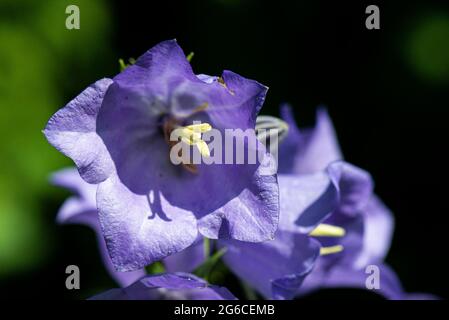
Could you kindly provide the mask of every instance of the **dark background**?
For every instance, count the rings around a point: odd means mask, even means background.
[[[73,1],[42,1],[45,5],[30,4],[26,1],[1,1],[1,25],[12,29],[6,43],[17,41],[14,32],[30,33],[32,39],[37,37],[35,49],[25,39],[22,68],[29,70],[33,64],[29,59],[37,54],[36,48],[49,51],[41,58],[48,60],[43,72],[36,71],[36,78],[24,77],[23,84],[38,82],[52,71],[50,82],[53,100],[42,96],[45,112],[27,105],[31,123],[37,116],[36,129],[23,139],[41,147],[29,151],[16,142],[3,161],[12,163],[21,155],[30,159],[39,153],[41,164],[35,179],[23,178],[29,165],[9,165],[15,169],[4,183],[10,189],[10,180],[16,185],[13,199],[28,204],[35,211],[40,228],[34,238],[25,241],[26,245],[14,249],[12,256],[0,255],[5,261],[18,261],[6,268],[0,264],[1,295],[10,298],[84,298],[115,285],[103,269],[96,248],[94,233],[82,226],[57,226],[54,221],[57,209],[69,193],[47,186],[46,177],[51,171],[71,164],[47,145],[40,132],[49,116],[92,82],[103,77],[112,77],[118,70],[118,58],[137,57],[161,40],[176,38],[186,53],[196,52],[191,64],[196,72],[219,75],[223,69],[232,70],[246,77],[256,79],[270,88],[262,113],[277,115],[279,105],[284,102],[292,103],[298,123],[305,126],[313,125],[316,106],[325,103],[333,120],[346,160],[371,172],[376,182],[376,192],[395,214],[396,228],[392,246],[387,261],[397,272],[406,290],[432,293],[444,298],[448,296],[447,222],[446,216],[449,212],[447,197],[447,146],[449,82],[449,6],[439,1],[402,2],[326,1],[259,1],[253,0],[161,1]],[[308,298],[378,298],[369,293],[353,290],[327,290]],[[64,28],[66,4],[78,4],[81,12],[81,29],[69,31]],[[81,272],[81,291],[65,290],[65,267],[70,264],[79,265]],[[381,30],[365,29],[365,7],[373,3],[380,7]],[[7,121],[16,123],[12,135],[26,132],[20,113]],[[0,99],[2,115],[8,118],[15,106],[5,98],[6,104]],[[15,94],[30,95],[30,105],[43,91],[37,87],[35,96],[22,86]],[[1,82],[6,81],[18,71],[3,71]],[[28,217],[24,214],[23,219],[11,226],[20,231]],[[0,84],[0,98],[10,92],[8,86]],[[47,19],[32,16],[49,11]],[[15,246],[18,241],[6,239],[8,245]],[[7,215],[4,205],[0,214]],[[9,139],[2,136],[2,145]]]

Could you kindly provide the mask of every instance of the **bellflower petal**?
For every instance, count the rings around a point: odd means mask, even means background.
[[[279,173],[290,173],[305,174],[318,172],[324,170],[331,162],[343,159],[332,122],[325,108],[322,107],[318,109],[316,117],[316,124],[314,128],[302,130],[298,129],[295,120],[292,109],[288,104],[281,107],[281,116],[286,121],[289,126],[289,132],[287,136],[280,146],[279,153]]]
[[[107,90],[112,83],[112,80],[106,78],[96,82],[83,91],[82,93],[51,117],[44,131],[47,140],[58,150],[70,158],[75,162],[82,177],[89,183],[98,183],[106,179],[113,169],[113,163],[105,146],[102,140],[96,132],[96,122],[97,116],[102,104],[104,96]]]
[[[97,192],[97,201],[102,228],[112,261],[119,271],[130,271],[144,267],[150,262],[157,261],[188,247],[196,240],[198,234],[196,220],[193,213],[171,205],[160,193],[150,193],[150,195],[140,195],[133,193],[116,177],[111,177],[99,185]]]
[[[278,231],[274,240],[263,242],[265,243],[251,243],[235,241],[229,241],[221,240],[220,245],[228,247],[223,259],[226,264],[239,278],[248,283],[266,298],[285,299],[290,299],[295,295],[304,278],[312,269],[313,265],[319,254],[319,250],[320,246],[318,242],[305,235],[284,231]]]
[[[300,296],[318,289],[319,288],[351,288],[368,290],[380,295],[389,300],[434,300],[439,298],[429,294],[413,293],[406,293],[402,287],[400,281],[394,271],[388,266],[384,264],[377,265],[379,273],[379,287],[377,288],[368,289],[367,284],[367,280],[370,274],[365,272],[365,269],[354,270],[342,267],[338,265],[326,271],[317,269],[312,272],[317,273],[322,273],[320,283],[313,282],[318,279],[318,277],[309,277],[305,279],[300,290]]]
[[[260,166],[254,175],[250,179],[250,183],[241,193],[219,209],[210,214],[205,216],[198,221],[199,231],[206,237],[213,239],[233,239],[251,242],[258,242],[273,238],[278,224],[279,200],[279,195],[277,179],[276,175],[265,175],[260,171],[264,168]]]
[[[318,224],[329,216],[335,208],[339,200],[338,189],[329,176],[324,172],[311,175],[292,175],[282,174],[278,176],[279,181],[281,210],[279,228],[285,230],[294,231],[305,234],[313,230]]]
[[[167,272],[192,272],[204,262],[206,257],[204,247],[204,241],[201,235],[194,244],[184,250],[172,255],[166,257],[163,261],[165,268]]]
[[[113,289],[92,297],[91,300],[237,300],[226,288],[213,285],[209,285],[206,281],[193,275],[185,273],[168,273],[144,277],[128,287],[121,289]]]
[[[358,257],[354,263],[356,268],[360,268],[376,261],[382,261],[385,259],[391,245],[394,227],[394,218],[391,212],[377,196],[373,195],[365,208],[363,212],[365,221],[363,239],[363,247]]]
[[[327,168],[328,173],[335,185],[339,190],[341,195],[338,213],[350,216],[355,216],[366,206],[373,192],[373,183],[370,175],[368,172],[348,163],[342,161],[338,161],[330,164]]]
[[[360,207],[365,205],[369,198],[372,187],[371,179],[368,173],[347,163],[337,161],[328,166],[326,172],[320,172],[308,175],[279,175],[279,180],[281,196],[281,212],[280,225],[285,229],[297,230],[302,233],[307,233],[313,230],[317,225],[325,220],[338,207],[338,212],[350,215]]]
[[[441,297],[433,295],[433,294],[417,292],[418,293],[406,293],[403,299],[404,300],[441,300]]]

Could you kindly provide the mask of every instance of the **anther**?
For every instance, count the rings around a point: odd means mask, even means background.
[[[335,226],[328,224],[319,224],[316,228],[309,233],[310,236],[323,237],[343,237],[345,234],[345,229]]]
[[[322,247],[320,249],[320,254],[321,256],[326,255],[338,253],[342,251],[343,251],[344,247],[341,245],[334,245],[336,246]]]

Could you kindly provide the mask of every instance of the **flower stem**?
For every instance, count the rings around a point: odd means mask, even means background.
[[[208,238],[204,238],[203,244],[204,256],[205,260],[207,260],[210,256],[211,245],[210,244],[210,239]]]
[[[244,292],[245,298],[248,300],[257,300],[258,298],[256,292],[246,283],[242,281],[241,284],[242,287]]]

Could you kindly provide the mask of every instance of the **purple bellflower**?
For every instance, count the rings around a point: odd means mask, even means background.
[[[326,170],[312,174],[297,175],[293,174],[285,174],[279,175],[281,213],[278,229],[274,240],[258,244],[245,243],[237,241],[220,241],[220,245],[225,245],[228,249],[223,258],[232,271],[266,298],[283,299],[290,299],[296,296],[305,278],[315,272],[316,264],[323,258],[334,256],[339,256],[345,246],[353,245],[352,239],[342,235],[353,233],[351,228],[345,229],[330,220],[334,213],[343,208],[349,211],[352,207],[356,207],[363,201],[370,189],[370,177],[362,170],[344,162],[333,162]],[[326,238],[338,240],[325,242],[321,240]]]
[[[181,129],[193,149],[206,157],[210,152],[206,142],[196,135],[190,135],[195,121],[202,122],[198,127],[201,133],[213,128],[222,132],[226,129],[254,129],[256,117],[264,101],[267,88],[255,81],[246,79],[230,71],[224,71],[221,77],[196,76],[179,45],[174,40],[160,43],[141,56],[137,61],[112,79],[102,79],[91,85],[50,119],[44,131],[45,136],[54,147],[74,161],[82,178],[88,183],[96,185],[96,200],[101,228],[113,265],[119,272],[136,270],[181,251],[194,243],[200,235],[208,238],[236,239],[241,241],[256,242],[272,239],[277,226],[279,209],[279,195],[276,175],[261,174],[260,164],[222,164],[174,165],[170,160],[171,143],[166,138],[176,129]],[[247,137],[248,145],[262,147],[253,133]]]
[[[166,273],[164,274],[146,276],[138,280],[134,283],[125,288],[112,289],[92,297],[91,300],[236,300],[236,297],[225,288],[208,284],[206,281],[193,275],[185,273]]]
[[[344,237],[319,237],[321,245],[337,248],[341,246],[342,251],[336,254],[323,255],[316,261],[314,269],[305,279],[299,291],[300,295],[322,288],[354,288],[367,289],[367,280],[372,266],[379,271],[379,288],[372,288],[372,290],[388,299],[400,300],[415,299],[434,299],[438,297],[425,293],[408,293],[403,289],[399,279],[395,273],[384,261],[391,245],[394,228],[394,219],[393,215],[380,198],[372,192],[373,186],[370,175],[362,170],[343,165],[345,169],[340,172],[334,170],[334,182],[336,174],[340,176],[340,205],[322,223],[326,225],[337,226],[345,230]],[[303,174],[314,173],[324,169],[331,163],[343,159],[343,157],[332,122],[325,108],[320,107],[317,112],[315,128],[300,130],[297,126],[290,106],[284,105],[281,109],[282,118],[286,121],[289,126],[290,130],[284,144],[280,146],[280,156],[279,173],[286,173]]]
[[[336,225],[344,230],[344,237],[326,237],[320,238],[321,244],[340,246],[344,249],[340,253],[332,255],[326,255],[317,260],[314,271],[307,277],[302,285],[300,292],[305,293],[321,287],[352,287],[367,288],[365,283],[367,276],[364,269],[368,265],[377,265],[382,269],[380,278],[386,280],[381,285],[379,292],[388,298],[396,298],[403,293],[399,286],[389,285],[394,282],[398,284],[395,274],[386,266],[382,265],[391,244],[394,225],[393,215],[377,196],[372,193],[373,184],[369,174],[361,170],[357,170],[347,168],[338,174],[343,181],[339,192],[347,194],[340,198],[340,205],[322,222],[329,225]],[[284,105],[281,109],[282,118],[286,121],[290,129],[289,134],[280,148],[281,160],[279,173],[311,174],[321,171],[331,163],[343,159],[342,154],[331,119],[324,108],[318,108],[315,127],[311,129],[306,129],[302,132],[297,126],[290,106]],[[331,276],[332,272],[340,273],[335,279]],[[355,281],[358,273],[359,279]],[[397,290],[390,289],[395,286]]]
[[[390,211],[373,192],[373,185],[370,175],[363,170],[342,161],[342,156],[330,118],[324,109],[319,109],[315,128],[301,131],[297,128],[290,108],[286,105],[282,110],[283,117],[289,126],[288,135],[279,147],[280,222],[274,240],[258,244],[244,243],[237,241],[219,241],[229,249],[223,258],[225,262],[237,276],[254,288],[266,298],[283,299],[290,299],[321,288],[346,287],[366,289],[367,274],[366,267],[371,265],[378,266],[380,286],[372,290],[389,299],[425,299],[433,297],[425,294],[408,294],[404,292],[396,275],[383,261],[391,244],[394,221]]]

